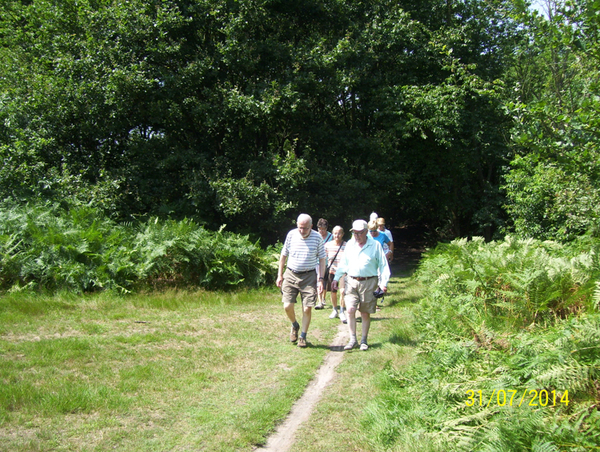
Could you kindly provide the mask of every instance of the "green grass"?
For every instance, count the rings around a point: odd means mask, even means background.
[[[66,295],[50,297],[13,295],[0,298],[0,450],[21,451],[47,450],[64,451],[144,451],[185,450],[244,451],[262,443],[277,423],[284,418],[321,363],[336,330],[326,315],[315,313],[309,332],[309,349],[301,350],[289,343],[289,324],[285,317],[277,290],[231,293],[197,292],[172,292],[124,297],[105,295],[78,297]]]
[[[262,443],[287,414],[319,367],[337,330],[338,321],[328,319],[329,311],[314,311],[308,337],[309,347],[303,351],[289,343],[289,328],[277,290],[256,290],[231,293],[178,291],[121,297],[108,294],[82,297],[65,294],[51,297],[17,294],[0,298],[0,451],[18,451],[159,451],[170,450],[249,451]],[[412,311],[421,293],[419,286],[407,279],[393,278],[383,310],[373,316],[369,352],[347,352],[334,382],[328,387],[309,421],[298,432],[293,451],[373,450],[374,442],[363,425],[365,404],[382,390],[381,369],[406,366],[415,359]]]
[[[415,337],[412,328],[413,310],[422,290],[415,282],[405,278],[392,278],[389,286],[390,294],[385,297],[384,306],[381,311],[373,315],[369,337],[370,348],[368,352],[354,351],[346,353],[343,362],[338,366],[336,379],[327,389],[308,422],[299,429],[291,452],[322,452],[373,451],[378,442],[372,435],[372,427],[364,427],[365,408],[384,388],[381,380],[382,370],[392,365],[399,368],[409,366],[415,359]]]

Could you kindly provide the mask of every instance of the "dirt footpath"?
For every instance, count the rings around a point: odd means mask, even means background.
[[[303,395],[293,406],[285,421],[278,427],[276,431],[267,441],[266,447],[255,449],[256,451],[277,452],[285,452],[289,450],[294,442],[295,433],[302,424],[308,420],[313,410],[327,386],[332,382],[336,374],[335,369],[342,361],[344,357],[344,352],[343,348],[349,339],[348,328],[346,324],[339,323],[338,332],[332,343],[329,351],[314,378],[308,385]],[[412,228],[399,228],[393,231],[395,239],[395,257],[392,267],[392,274],[398,276],[408,276],[416,266],[424,249],[424,245],[420,239],[420,231]]]
[[[338,332],[331,345],[330,350],[326,356],[323,363],[318,370],[314,378],[308,385],[303,395],[293,406],[286,420],[279,426],[274,434],[269,438],[265,447],[257,449],[255,451],[281,452],[285,452],[289,450],[294,442],[294,437],[296,432],[303,422],[307,421],[316,405],[321,397],[322,393],[333,380],[335,376],[335,369],[342,361],[344,357],[344,352],[343,348],[349,339],[348,327],[344,324],[340,323],[338,327]]]

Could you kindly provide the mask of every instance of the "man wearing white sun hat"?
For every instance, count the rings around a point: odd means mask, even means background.
[[[346,276],[345,301],[350,335],[350,339],[344,350],[350,350],[357,346],[356,325],[355,313],[357,309],[361,313],[362,321],[362,335],[360,345],[360,349],[364,351],[368,349],[367,339],[370,326],[370,315],[376,312],[377,300],[374,293],[379,287],[385,294],[390,276],[390,270],[382,246],[368,234],[368,224],[364,219],[354,220],[352,227],[353,238],[347,242],[346,248],[336,272],[332,286],[336,291],[340,278],[345,274]]]

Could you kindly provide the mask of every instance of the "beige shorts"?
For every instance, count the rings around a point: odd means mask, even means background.
[[[346,277],[345,296],[345,304],[347,309],[357,308],[361,312],[373,314],[376,313],[377,300],[372,293],[378,288],[378,278],[374,277],[363,281],[359,281],[349,276]]]
[[[306,307],[314,307],[317,296],[317,275],[316,271],[310,271],[298,274],[286,269],[283,276],[283,280],[281,288],[282,292],[282,302],[285,304],[296,303],[298,294],[300,294],[303,306]]]

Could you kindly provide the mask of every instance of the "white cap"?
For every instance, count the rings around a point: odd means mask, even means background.
[[[360,220],[356,220],[353,222],[351,232],[360,232],[367,229],[367,223],[365,220],[359,219]]]
[[[378,214],[374,212],[372,212],[370,216],[370,221],[374,221],[377,220],[378,216]]]

